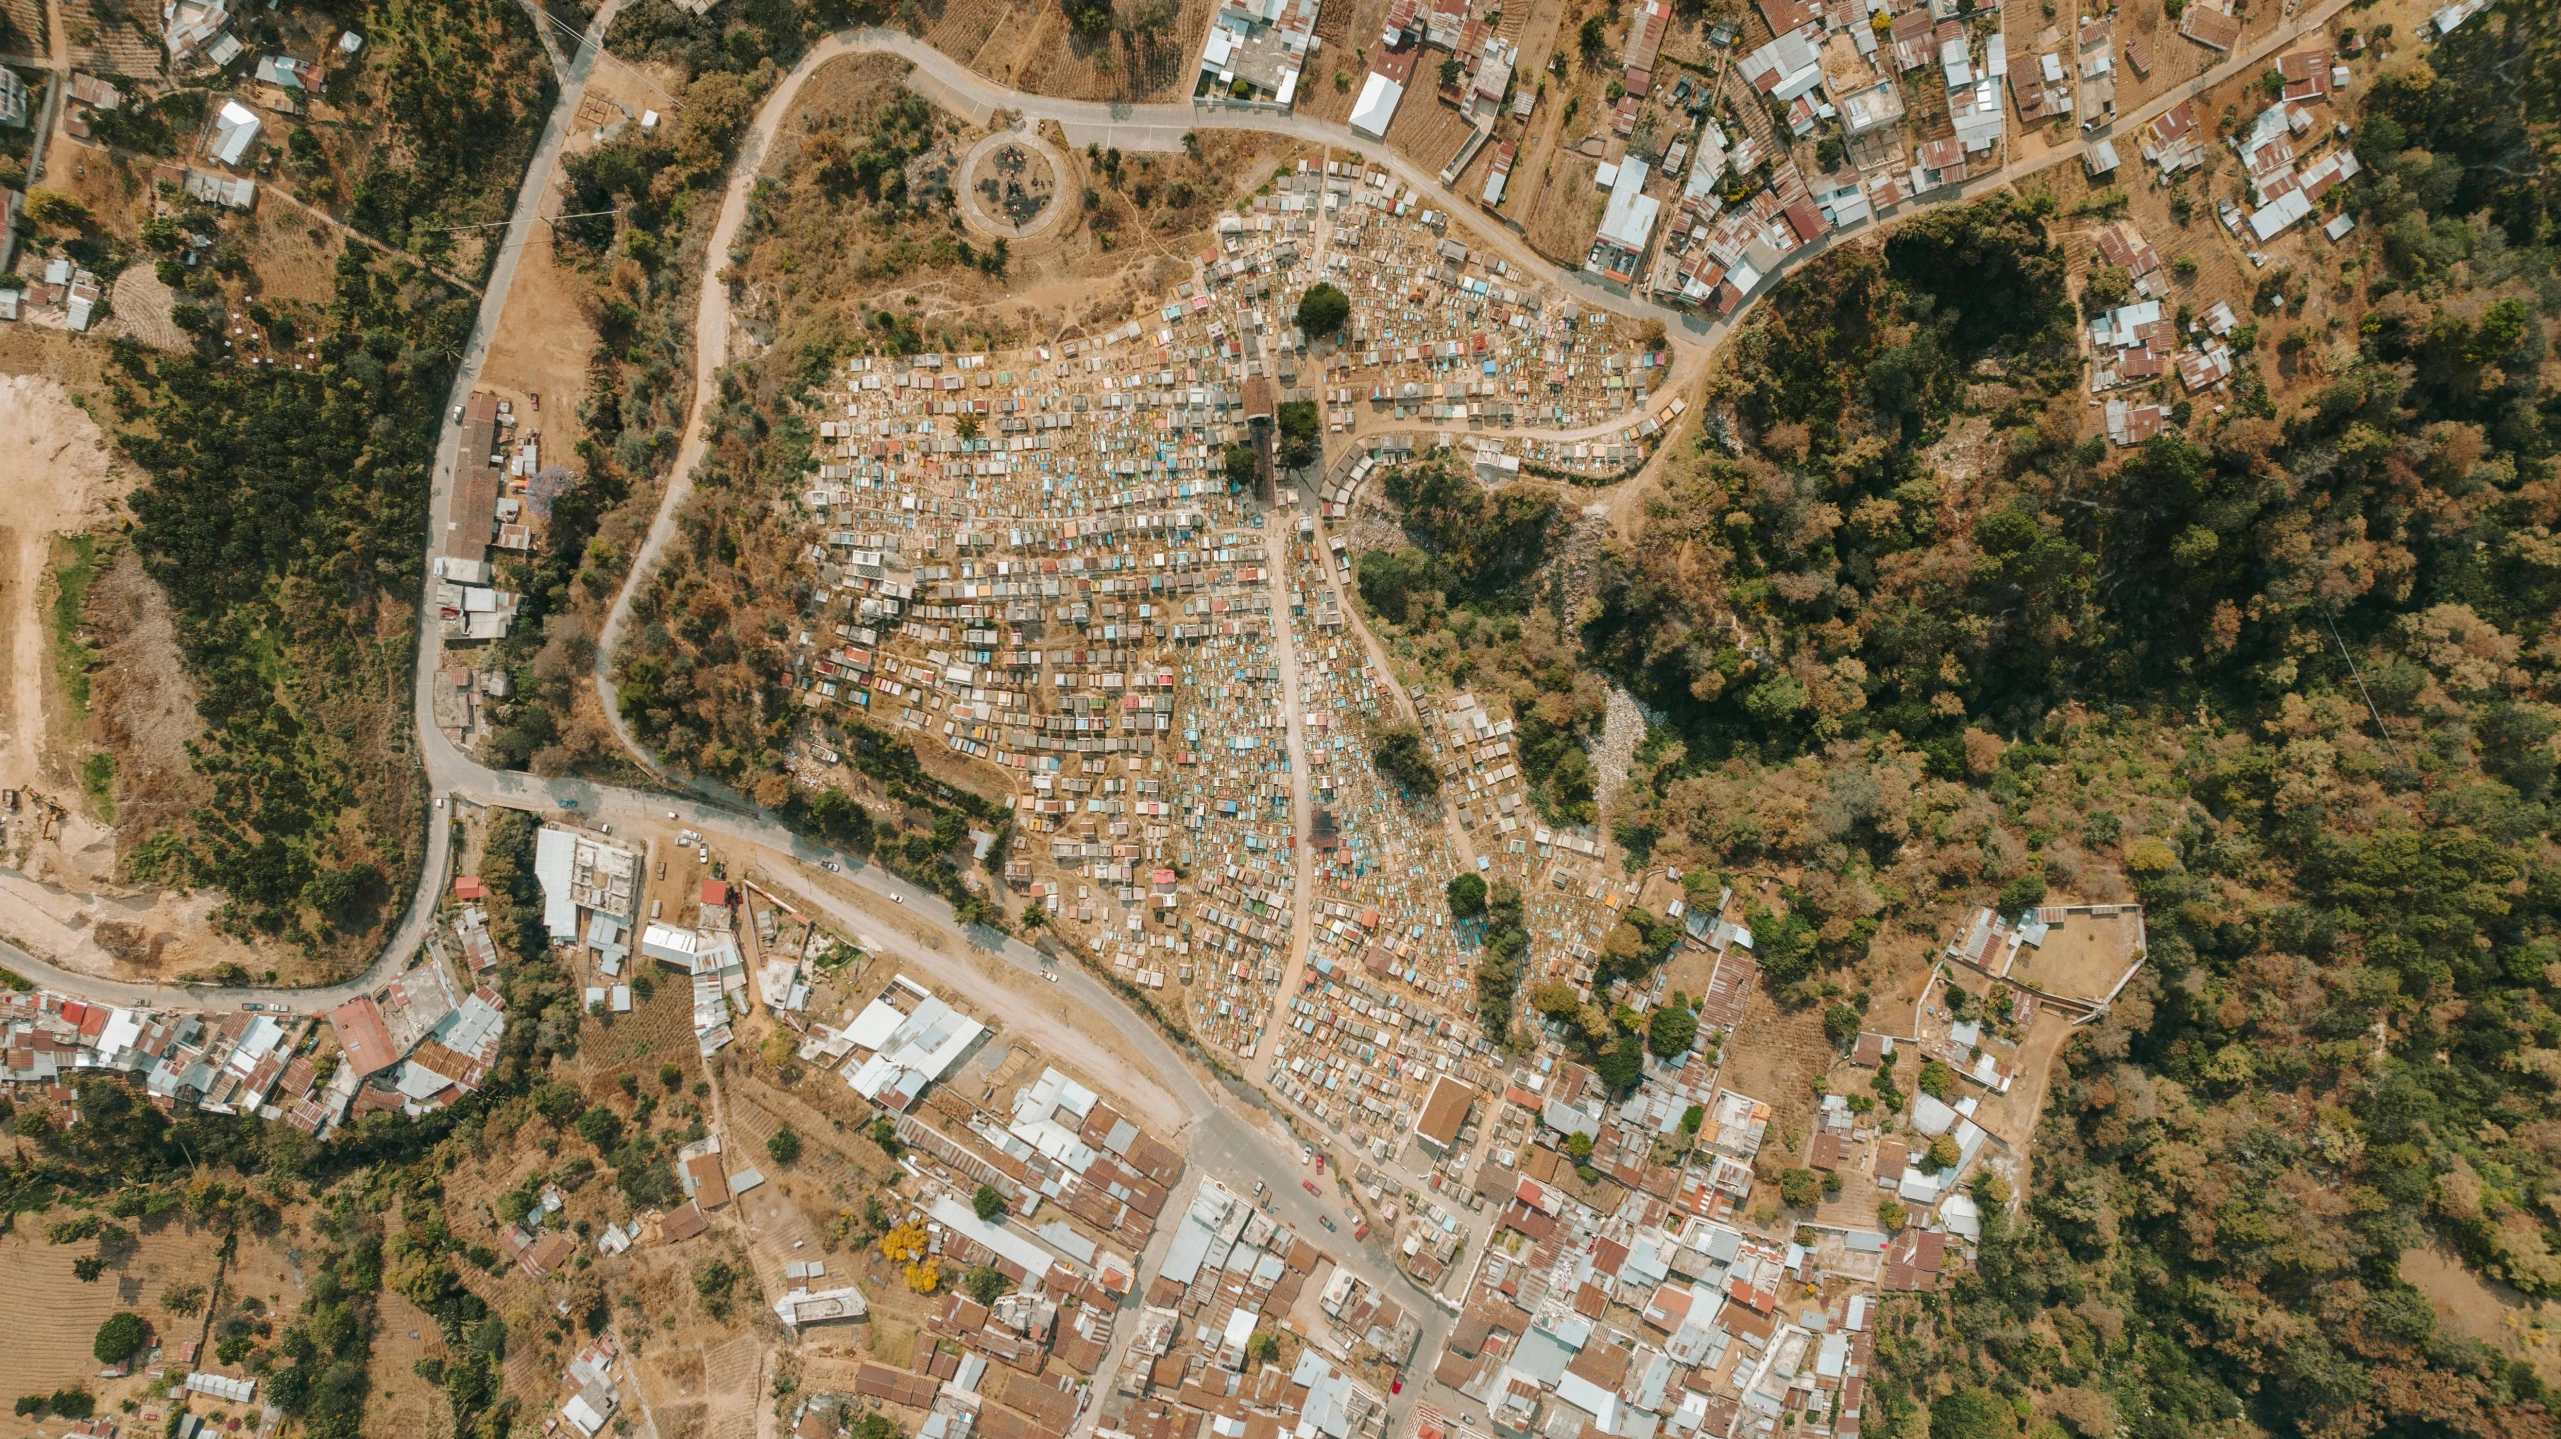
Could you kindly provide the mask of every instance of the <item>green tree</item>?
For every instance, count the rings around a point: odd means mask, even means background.
[[[110,1366],[126,1362],[140,1352],[148,1340],[148,1328],[141,1316],[130,1311],[118,1311],[102,1322],[93,1339],[93,1355],[102,1364]]]
[[[1007,1203],[1001,1191],[991,1184],[981,1184],[975,1191],[972,1201],[973,1210],[981,1221],[994,1221],[1007,1210]]]
[[[1821,1179],[1812,1169],[1791,1167],[1783,1172],[1780,1185],[1782,1201],[1790,1208],[1807,1209],[1815,1207],[1821,1201]]]
[[[1320,281],[1304,292],[1297,308],[1296,319],[1299,329],[1311,340],[1331,337],[1340,332],[1350,316],[1351,306],[1348,296],[1333,284]]]
[[[1288,400],[1280,403],[1276,409],[1277,462],[1282,468],[1292,470],[1302,469],[1321,460],[1321,417],[1316,403],[1311,400]]]
[[[1465,872],[1452,877],[1445,885],[1445,897],[1449,911],[1454,919],[1463,921],[1481,918],[1486,913],[1488,888],[1484,880],[1475,872]]]
[[[2009,1439],[2019,1431],[2016,1413],[2007,1402],[1989,1391],[1978,1387],[1957,1389],[1930,1402],[1928,1418],[1929,1439]]]
[[[1687,1053],[1695,1044],[1698,1033],[1697,1016],[1682,1005],[1667,1005],[1653,1011],[1647,1029],[1646,1046],[1658,1057],[1669,1060]]]
[[[960,1288],[980,1305],[990,1305],[1007,1291],[1009,1285],[1005,1274],[990,1262],[972,1267],[963,1274]]]
[[[1421,731],[1412,725],[1397,725],[1381,733],[1373,754],[1373,765],[1380,776],[1396,784],[1409,795],[1428,796],[1437,792],[1440,781],[1439,771],[1425,750]]]
[[[1406,624],[1411,616],[1411,592],[1424,584],[1424,563],[1419,552],[1409,549],[1373,549],[1362,552],[1355,567],[1356,584],[1362,599],[1373,613],[1398,625]]]
[[[1951,1067],[1936,1059],[1927,1059],[1921,1066],[1917,1082],[1919,1090],[1935,1099],[1946,1100],[1955,1087],[1956,1073]]]
[[[1925,1152],[1925,1157],[1930,1168],[1937,1171],[1951,1170],[1962,1160],[1961,1152],[1952,1137],[1943,1134],[1932,1138]]]
[[[797,1163],[803,1151],[803,1140],[791,1126],[785,1125],[776,1129],[766,1142],[766,1149],[771,1160],[779,1166],[787,1168]]]

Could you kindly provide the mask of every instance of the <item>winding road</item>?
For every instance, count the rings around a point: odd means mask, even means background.
[[[694,408],[665,496],[600,635],[595,680],[619,740],[654,771],[659,768],[620,717],[606,662],[628,624],[631,598],[662,558],[707,448],[704,428],[730,344],[730,288],[724,270],[763,159],[807,78],[826,62],[851,53],[893,53],[915,66],[909,84],[943,106],[984,124],[1000,109],[1060,125],[1071,143],[1172,152],[1197,130],[1256,130],[1360,154],[1466,222],[1489,249],[1583,302],[1637,319],[1661,319],[1680,353],[1674,379],[1695,378],[1739,315],[1711,322],[1606,288],[1550,264],[1404,157],[1337,124],[1299,116],[1170,105],[1093,104],[1032,95],[1000,87],[905,33],[863,27],[817,44],[766,100],[741,146],[712,235],[696,318],[697,368]],[[431,688],[442,662],[442,638],[429,594],[422,594],[414,702],[421,759],[434,795],[420,886],[375,964],[359,979],[312,989],[178,987],[113,980],[61,968],[0,942],[7,965],[50,990],[115,1003],[201,1008],[250,1003],[310,1014],[381,986],[421,950],[451,862],[449,799],[550,811],[567,800],[590,822],[670,815],[726,842],[808,865],[834,860],[847,884],[876,901],[866,908],[831,892],[834,883],[796,887],[796,895],[941,982],[967,989],[970,952],[1030,974],[1047,967],[1038,952],[1007,936],[964,932],[947,904],[849,856],[831,853],[731,797],[695,793],[683,798],[581,781],[490,770],[454,748],[434,725]],[[1278,1218],[1307,1230],[1332,1209],[1289,1182],[1303,1161],[1263,1095],[1205,1074],[1112,989],[1073,966],[1057,966],[1057,1009],[1072,1025],[1113,1033],[1190,1121],[1181,1134],[1197,1166],[1271,1180]],[[557,103],[533,155],[455,381],[451,404],[459,406],[474,388],[599,50],[583,43],[566,63]],[[2179,101],[2248,70],[2349,3],[2328,0],[2195,81],[2122,118],[2110,133],[2130,133]],[[1335,1242],[1347,1267],[1401,1299],[1423,1326],[1422,1357],[1435,1355],[1448,1328],[1448,1314],[1386,1261],[1343,1238]],[[2084,153],[2086,137],[1872,225],[1830,236],[1794,257],[1799,266],[1840,240],[1856,241],[1918,213],[1986,193]],[[441,431],[431,499],[431,555],[451,522],[460,424],[448,421]],[[1304,760],[1294,699],[1291,711],[1293,818],[1307,822]],[[921,921],[954,942],[940,947],[914,941],[884,918],[896,913]],[[1275,604],[1285,607],[1286,535],[1273,531]],[[605,0],[589,33],[606,34],[620,0]],[[1307,865],[1300,863],[1295,913],[1308,914]],[[1417,1382],[1390,1411],[1402,1411],[1435,1386]],[[1746,303],[1757,302],[1779,279],[1774,272]],[[1363,630],[1364,647],[1382,666],[1385,658]]]

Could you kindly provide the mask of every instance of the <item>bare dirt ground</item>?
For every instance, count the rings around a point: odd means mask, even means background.
[[[47,699],[55,664],[47,625],[52,615],[50,570],[57,536],[93,530],[111,519],[133,479],[108,448],[107,437],[59,381],[22,374],[0,378],[0,410],[18,421],[0,464],[17,482],[0,488],[0,653],[4,653],[8,682],[0,697],[0,786],[67,796],[77,791],[76,759],[48,745],[49,732],[71,717],[48,714]],[[76,883],[98,883],[111,875],[114,858],[111,828],[92,819],[81,805],[67,803],[56,844],[35,844],[30,859],[44,871]],[[12,847],[27,842],[13,832]]]
[[[556,254],[550,227],[540,227],[528,237],[481,375],[481,387],[515,402],[520,416],[529,415],[542,440],[547,464],[567,459],[582,436],[574,404],[587,391],[589,362],[598,340],[590,312],[596,300],[590,278]],[[624,110],[668,109],[671,105],[633,75],[615,74],[624,93],[608,101],[592,98],[584,114],[609,113],[618,121]],[[566,212],[568,167],[556,165],[543,204],[545,214]],[[595,149],[595,128],[574,132],[563,145],[564,157]],[[533,396],[548,397],[538,411],[530,407]],[[619,67],[602,66],[598,78]]]
[[[198,689],[180,661],[174,617],[162,592],[130,545],[116,545],[112,556],[101,554],[101,569],[90,595],[90,644],[99,661],[92,675],[92,738],[117,756],[117,829],[120,847],[132,845],[210,796],[210,785],[192,769],[185,747],[204,728],[196,708]]]
[[[1811,1081],[1829,1071],[1835,1055],[1821,1029],[1819,1005],[1790,1010],[1773,1001],[1765,987],[1756,987],[1736,1031],[1738,1038],[1726,1046],[1720,1084],[1771,1105],[1772,1114],[1763,1153],[1787,1153],[1800,1148],[1809,1132],[1816,1106]]]
[[[2561,1331],[2561,1307],[2548,1300],[2530,1300],[2507,1286],[2484,1280],[2470,1270],[2442,1243],[2404,1251],[2398,1265],[2399,1276],[2426,1297],[2440,1322],[2532,1365],[2547,1383],[2561,1381],[2561,1346],[2555,1343],[2556,1331]]]

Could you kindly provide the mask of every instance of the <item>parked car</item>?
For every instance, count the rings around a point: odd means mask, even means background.
[[[1320,1223],[1330,1232],[1338,1232],[1337,1227],[1330,1217],[1320,1216]]]
[[[1309,1194],[1322,1196],[1320,1192],[1311,1180],[1302,1180],[1302,1186]]]
[[[822,861],[821,868],[831,873],[841,872],[842,866],[838,862],[831,860]]]

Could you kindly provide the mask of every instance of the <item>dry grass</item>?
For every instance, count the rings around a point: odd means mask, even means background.
[[[1525,207],[1517,211],[1528,242],[1538,251],[1561,265],[1579,267],[1592,242],[1600,196],[1595,180],[1597,162],[1582,155],[1561,150],[1553,154],[1542,172],[1530,176],[1535,181]],[[1512,184],[1518,186],[1524,177],[1516,167]]]
[[[160,1305],[164,1292],[179,1284],[209,1285],[215,1270],[215,1239],[174,1223],[139,1235],[134,1249],[96,1282],[82,1283],[72,1273],[73,1260],[96,1251],[95,1244],[51,1245],[43,1237],[44,1224],[67,1217],[71,1211],[57,1210],[49,1215],[28,1216],[0,1239],[0,1291],[15,1312],[41,1321],[17,1324],[0,1347],[0,1385],[11,1396],[90,1382],[94,1389],[98,1364],[90,1348],[98,1326],[120,1309],[140,1313],[166,1343],[196,1337],[203,1321],[169,1315]],[[267,1298],[275,1256],[263,1256],[262,1263],[251,1263],[235,1285],[236,1292]],[[246,1235],[240,1248],[251,1258],[261,1246]]]

